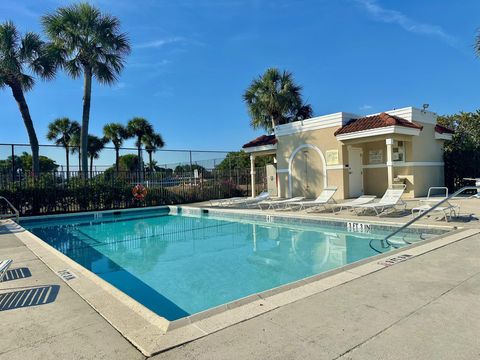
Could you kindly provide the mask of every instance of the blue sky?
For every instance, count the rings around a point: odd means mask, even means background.
[[[480,4],[477,0],[452,1],[424,0],[297,0],[100,0],[92,2],[103,10],[120,18],[123,30],[129,34],[134,49],[117,85],[110,87],[94,85],[91,115],[91,132],[99,135],[105,122],[125,122],[134,115],[148,118],[163,136],[169,149],[187,148],[200,149],[234,150],[261,133],[250,130],[248,114],[240,96],[251,80],[269,67],[288,68],[303,87],[304,98],[311,103],[316,115],[342,111],[364,114],[413,105],[430,104],[430,109],[441,114],[475,110],[479,102],[480,59],[476,58],[473,50],[474,38],[479,25]],[[26,95],[40,141],[47,144],[45,136],[47,123],[60,116],[81,120],[82,80],[71,80],[61,72],[54,81],[39,84]],[[22,32],[26,30],[40,31],[39,16],[71,2],[56,0],[17,0],[0,2],[0,20],[12,19]],[[0,142],[27,142],[27,137],[19,112],[9,90],[0,90]]]

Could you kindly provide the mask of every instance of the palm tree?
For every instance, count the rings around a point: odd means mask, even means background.
[[[152,173],[154,169],[154,163],[152,157],[153,153],[160,148],[164,147],[166,145],[165,144],[160,134],[154,134],[156,133],[152,134],[148,134],[142,138],[142,142],[149,156],[149,167],[150,173]]]
[[[22,38],[12,22],[8,21],[0,24],[0,89],[7,86],[11,89],[13,96],[17,103],[27,131],[32,153],[32,168],[34,176],[38,175],[39,171],[39,147],[38,140],[24,93],[32,89],[35,83],[35,75],[47,80],[54,77],[58,63],[57,58],[58,53],[53,46],[42,41],[39,35],[32,32],[27,32]]]
[[[292,74],[286,71],[280,72],[278,69],[270,68],[261,76],[253,81],[244,94],[243,98],[247,105],[251,120],[251,124],[254,129],[263,128],[269,132],[274,131],[275,127],[280,124],[293,121],[301,120],[312,116],[312,109],[310,105],[303,103],[301,93],[302,87],[295,84]]]
[[[124,140],[129,136],[126,129],[122,124],[116,123],[109,123],[104,126],[103,130],[104,138],[105,140],[113,143],[115,150],[116,154],[116,158],[115,162],[116,166],[116,172],[119,173],[119,152]]]
[[[59,118],[52,122],[48,126],[48,132],[46,136],[49,141],[54,141],[57,146],[61,146],[65,148],[66,160],[66,166],[67,182],[69,179],[69,168],[70,170],[69,156],[72,137],[80,131],[80,126],[78,122],[72,121],[66,117],[62,117],[64,118]]]
[[[142,165],[143,164],[141,147],[145,137],[150,136],[154,134],[153,126],[149,122],[149,121],[143,118],[139,117],[133,117],[127,124],[127,132],[129,137],[136,137],[135,146],[137,147],[139,163],[139,175],[140,177],[143,171]]]
[[[78,173],[80,173],[81,167],[81,162],[80,143],[80,131],[76,133],[71,137],[70,143],[69,145],[71,154],[78,154]]]
[[[93,161],[94,159],[98,159],[99,157],[100,152],[104,149],[106,142],[106,140],[102,138],[92,135],[89,134],[88,139],[88,146],[87,150],[90,161],[90,177],[93,177]]]
[[[54,43],[64,50],[65,56],[63,67],[72,78],[78,78],[83,74],[84,81],[83,104],[80,149],[82,170],[86,177],[88,165],[88,154],[87,150],[91,97],[92,78],[95,77],[98,82],[110,85],[116,82],[124,66],[124,57],[130,53],[130,45],[126,34],[120,32],[120,22],[118,18],[103,13],[97,8],[85,2],[57,9],[55,13],[43,16],[42,21],[45,32]]]

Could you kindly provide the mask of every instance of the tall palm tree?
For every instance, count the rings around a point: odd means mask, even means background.
[[[57,56],[59,54],[52,45],[41,40],[38,34],[31,32],[26,32],[22,38],[13,22],[8,21],[0,24],[0,89],[7,86],[11,89],[13,96],[17,103],[27,131],[32,153],[32,170],[35,177],[39,172],[39,145],[34,126],[26,100],[24,93],[32,89],[35,83],[35,75],[47,80],[54,77],[58,65]]]
[[[130,52],[130,45],[126,34],[120,32],[120,22],[118,18],[101,12],[98,8],[84,2],[57,9],[54,13],[43,16],[42,21],[45,32],[53,42],[65,52],[64,69],[73,78],[79,78],[83,73],[84,85],[80,151],[82,163],[82,171],[87,175],[88,161],[88,155],[87,150],[90,113],[92,80],[94,76],[99,83],[111,85],[117,81],[118,77],[124,66],[124,59]]]
[[[154,165],[152,157],[154,152],[159,149],[165,146],[165,144],[160,134],[153,133],[155,134],[149,134],[145,136],[142,138],[142,142],[148,154],[149,158],[149,168],[151,174],[153,171]]]
[[[48,132],[46,136],[49,141],[54,141],[56,145],[61,146],[65,148],[66,162],[66,167],[67,181],[69,180],[70,174],[70,167],[69,156],[72,137],[80,131],[80,124],[76,121],[71,121],[68,117],[63,117],[55,120],[48,125]]]
[[[269,132],[273,131],[277,125],[288,122],[305,119],[312,116],[312,109],[310,105],[303,103],[301,92],[301,86],[295,84],[292,73],[286,71],[280,72],[278,69],[270,68],[261,76],[254,80],[244,93],[243,98],[247,105],[251,120],[251,124],[253,128],[263,128]]]
[[[143,171],[143,167],[142,169],[143,164],[141,147],[142,147],[143,140],[145,137],[153,135],[154,133],[153,127],[148,120],[140,117],[133,117],[127,124],[127,132],[129,137],[136,137],[135,144],[136,148],[137,147],[139,163],[139,175],[141,178]]]
[[[80,143],[80,131],[76,133],[71,137],[71,138],[69,146],[70,148],[70,153],[73,154],[78,154],[78,172],[80,175],[81,166],[81,162]]]
[[[87,150],[90,161],[90,176],[93,177],[93,160],[99,158],[100,152],[104,149],[106,142],[106,140],[102,138],[92,135],[89,134],[88,139],[88,146]]]
[[[109,142],[111,142],[114,146],[116,154],[116,158],[115,162],[116,166],[116,172],[119,173],[119,152],[124,140],[129,137],[126,128],[122,124],[116,123],[110,123],[105,125],[103,129],[104,139]]]

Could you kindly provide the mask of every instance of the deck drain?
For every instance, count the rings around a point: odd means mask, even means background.
[[[77,277],[74,273],[67,269],[63,270],[61,270],[56,273],[63,279],[63,280],[68,281],[72,280],[77,278]]]
[[[406,254],[402,254],[385,260],[379,261],[378,264],[385,266],[390,266],[404,261],[407,260],[413,256],[413,255]]]

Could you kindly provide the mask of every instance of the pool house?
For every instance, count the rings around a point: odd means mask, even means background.
[[[336,199],[354,198],[364,194],[381,196],[387,188],[399,184],[406,184],[405,197],[414,197],[425,196],[430,186],[444,186],[444,171],[443,152],[444,142],[452,138],[453,131],[438,124],[436,113],[411,107],[407,107],[365,116],[341,112],[280,125],[275,128],[275,135],[263,135],[251,141],[243,146],[244,151],[250,154],[252,183],[252,196],[255,195],[255,174],[254,161],[257,156],[274,155],[274,165],[267,166],[267,180],[268,190],[272,196],[289,197],[302,196],[315,199],[325,187],[337,186]]]

